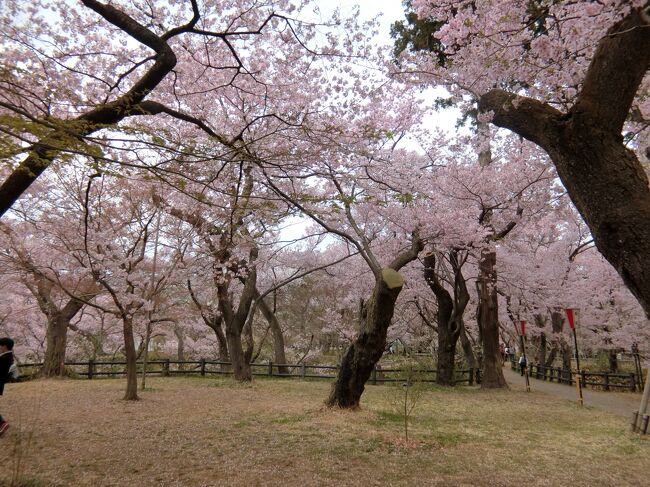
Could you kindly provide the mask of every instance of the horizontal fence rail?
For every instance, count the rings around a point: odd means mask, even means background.
[[[529,377],[552,382],[557,382],[561,384],[574,385],[576,373],[580,376],[580,381],[583,387],[589,386],[606,391],[619,390],[625,390],[633,392],[641,392],[643,388],[643,377],[639,378],[636,373],[593,372],[584,370],[564,369],[557,367],[549,367],[539,364],[528,364]],[[520,372],[520,368],[517,362],[511,361],[511,369]]]
[[[228,375],[232,373],[231,369],[232,363],[224,361],[203,359],[192,361],[165,360],[148,360],[146,374],[153,376],[192,375],[204,376],[209,375]],[[252,375],[257,376],[310,379],[336,379],[339,367],[334,365],[290,364],[276,364],[270,361],[266,363],[251,363]],[[86,362],[65,362],[65,367],[68,374],[81,378],[91,379],[101,377],[118,377],[126,374],[126,361],[95,361],[91,360]],[[407,369],[395,368],[383,368],[379,365],[374,368],[368,381],[369,384],[376,384],[408,381],[404,374]],[[454,383],[472,385],[481,383],[481,369],[470,369],[455,370]],[[436,383],[436,369],[408,369],[409,375],[417,382]],[[36,376],[43,364],[39,363],[19,363],[21,378],[26,379]],[[140,375],[143,370],[143,362],[136,362],[137,370]]]

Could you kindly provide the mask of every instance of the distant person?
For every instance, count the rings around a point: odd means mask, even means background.
[[[12,349],[13,351],[14,341],[10,338],[4,337],[0,339],[0,395],[4,394],[3,393],[5,383],[10,382],[10,370],[14,362],[13,354]],[[9,425],[0,414],[0,437],[8,429]]]
[[[508,361],[510,360],[510,349],[507,345],[504,350],[505,356],[505,360]]]
[[[527,364],[526,357],[522,354],[519,359],[519,364],[521,375],[522,376],[524,376],[526,370]]]

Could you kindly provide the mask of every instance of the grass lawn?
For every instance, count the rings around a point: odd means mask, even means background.
[[[227,379],[177,377],[148,379],[151,389],[141,393],[141,402],[122,402],[124,380],[42,380],[8,385],[0,402],[0,409],[12,427],[0,440],[0,485],[12,485],[12,476],[22,478],[16,485],[81,487],[86,486],[290,486],[393,485],[424,486],[650,486],[650,438],[631,434],[626,419],[590,408],[583,408],[539,393],[516,391],[494,392],[464,387],[453,389],[428,387],[414,409],[409,431],[409,444],[405,443],[403,419],[395,410],[404,390],[398,386],[367,386],[360,411],[327,410],[323,405],[330,383],[261,379],[246,386]]]

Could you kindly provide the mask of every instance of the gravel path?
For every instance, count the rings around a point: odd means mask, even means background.
[[[584,405],[594,407],[625,417],[631,418],[633,411],[638,410],[641,399],[641,394],[637,393],[605,392],[588,389],[583,389]],[[531,378],[530,383],[531,391],[539,391],[547,394],[554,395],[566,400],[577,402],[577,391],[575,386],[564,385]],[[525,378],[507,366],[503,368],[504,375],[508,383],[516,388],[525,388]]]

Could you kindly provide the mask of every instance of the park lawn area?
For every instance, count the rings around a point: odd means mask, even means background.
[[[41,380],[8,385],[0,402],[0,409],[12,427],[0,440],[0,485],[12,485],[12,477],[22,481],[14,485],[79,487],[86,486],[321,486],[338,485],[515,486],[650,486],[650,438],[628,433],[628,420],[593,408],[583,408],[538,392],[488,391],[466,387],[451,389],[427,386],[414,409],[409,429],[409,443],[405,443],[403,417],[395,411],[405,389],[399,386],[367,386],[360,411],[329,410],[322,405],[331,384],[325,382],[261,379],[243,385],[226,378],[149,378],[150,389],[142,392],[140,402],[122,401],[124,380]]]

